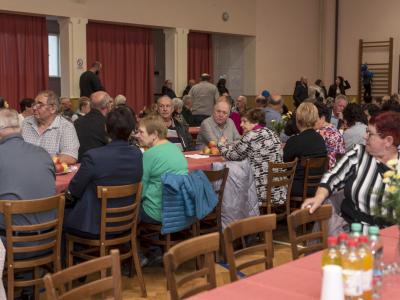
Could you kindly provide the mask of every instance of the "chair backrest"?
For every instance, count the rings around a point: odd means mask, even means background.
[[[224,167],[226,168],[224,168],[220,170],[205,170],[204,173],[210,182],[215,186],[214,182],[215,183],[218,183],[216,182],[221,181],[219,187],[215,192],[217,193],[218,197],[218,203],[216,209],[217,215],[220,216],[223,197],[225,187],[229,172],[229,168]]]
[[[44,198],[29,200],[15,200],[9,201],[7,200],[1,201],[0,212],[4,214],[7,244],[6,246],[7,256],[7,264],[9,268],[23,267],[27,268],[53,262],[60,262],[62,228],[64,213],[65,199],[63,193],[55,196]],[[29,225],[16,225],[13,220],[19,215],[34,214],[38,215],[37,221],[46,216],[39,217],[41,214],[48,213],[48,220]],[[25,262],[20,262],[16,264],[14,261],[17,255],[29,257],[34,257],[40,254],[47,254],[38,258],[31,258]],[[54,218],[50,217],[54,212]]]
[[[289,237],[291,245],[293,259],[297,259],[301,254],[309,254],[323,249],[327,247],[328,221],[332,214],[332,205],[323,205],[312,214],[309,214],[309,208],[297,210],[291,213],[287,218]],[[318,222],[320,226],[314,226],[314,228],[310,230],[305,229],[308,226],[303,226],[314,222]]]
[[[48,274],[44,276],[44,280],[46,291],[46,296],[48,300],[55,300],[60,299],[67,300],[84,299],[102,293],[112,291],[114,300],[121,300],[122,298],[121,276],[119,250],[115,249],[110,251],[110,255],[90,260],[63,270],[53,274]],[[110,276],[103,277],[86,284],[74,288],[65,292],[68,285],[71,285],[72,281],[81,277],[95,273],[98,273],[111,268]]]
[[[107,244],[106,240],[110,234],[118,234],[126,232],[126,238],[129,238],[130,232],[136,234],[138,217],[140,205],[142,184],[140,182],[132,184],[119,186],[97,186],[97,196],[101,201],[101,216],[100,239],[102,243]],[[112,207],[109,206],[109,202],[121,198],[125,198],[128,197],[132,197],[132,202],[124,206]]]
[[[193,295],[205,290],[209,290],[216,287],[216,279],[214,259],[215,257],[215,252],[219,250],[219,233],[211,233],[186,240],[172,247],[168,252],[164,254],[164,266],[171,297],[172,300],[182,299]],[[185,262],[198,257],[203,258],[204,262],[202,266],[199,270],[189,273],[177,280],[175,274],[179,267]],[[178,289],[187,283],[199,278],[205,278],[206,282],[201,284],[192,285],[182,293],[178,293]]]
[[[281,187],[285,188],[287,190],[286,195],[286,211],[283,215],[288,215],[290,212],[290,196],[294,175],[296,170],[297,162],[297,157],[294,161],[285,163],[268,162],[268,173],[266,210],[265,211],[267,215],[272,213],[274,189]],[[278,215],[278,219],[282,216]]]
[[[328,168],[329,161],[327,157],[321,157],[317,158],[301,158],[301,164],[305,169],[304,177],[303,192],[303,202],[307,198],[311,196],[308,192],[310,188],[317,188],[325,172]]]
[[[273,264],[273,241],[272,232],[276,227],[276,214],[271,214],[269,215],[265,215],[248,218],[231,223],[224,229],[224,235],[225,249],[229,267],[231,282],[238,280],[237,272],[250,266],[262,263],[264,263],[267,269],[272,268]],[[242,249],[234,251],[234,242],[237,240],[253,234],[260,234],[262,239],[255,245],[246,247],[245,242]],[[254,259],[250,259],[240,263],[237,260],[238,257],[248,254],[253,254],[260,251],[263,251],[263,257],[258,257]]]

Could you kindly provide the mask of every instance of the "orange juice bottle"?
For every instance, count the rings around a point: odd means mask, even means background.
[[[357,300],[363,297],[362,281],[362,275],[363,265],[357,250],[357,241],[351,238],[348,242],[348,253],[342,259],[343,277],[345,300]]]
[[[343,232],[338,235],[338,250],[341,256],[342,257],[348,254],[348,248],[347,244],[349,237],[348,239],[348,234],[344,232]]]
[[[363,298],[364,300],[368,300],[372,299],[373,289],[373,256],[368,244],[368,237],[363,235],[359,237],[359,244],[358,253],[362,261],[363,269],[362,276]]]
[[[328,245],[328,248],[323,252],[322,257],[322,268],[326,265],[336,265],[341,266],[340,254],[337,249],[337,238],[334,236],[330,236],[327,241]]]

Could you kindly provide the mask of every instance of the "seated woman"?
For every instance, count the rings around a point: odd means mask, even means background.
[[[89,150],[82,156],[80,168],[73,178],[68,189],[72,197],[78,199],[75,205],[69,213],[66,212],[66,216],[64,226],[67,231],[82,236],[87,236],[98,235],[100,230],[100,221],[101,203],[97,197],[96,188],[101,185],[125,185],[140,182],[142,177],[142,153],[138,147],[129,145],[128,139],[135,128],[136,123],[130,111],[125,107],[117,107],[110,112],[107,116],[106,123],[106,128],[108,135],[112,140],[108,145],[101,147]],[[132,202],[132,197],[112,201],[113,205],[126,205]]]
[[[347,129],[345,131],[343,135],[346,151],[351,150],[355,144],[361,144],[365,145],[365,134],[367,126],[367,118],[363,111],[361,105],[354,103],[349,103],[343,111],[343,118],[346,124]]]
[[[139,125],[138,132],[136,136],[141,145],[148,148],[143,155],[143,175],[142,182],[143,186],[142,195],[142,200],[140,212],[140,222],[159,224],[162,219],[161,215],[162,205],[162,189],[161,176],[166,173],[172,173],[180,175],[188,174],[188,163],[181,150],[175,145],[166,139],[167,133],[167,129],[163,120],[160,116],[148,116],[139,121]]]
[[[218,143],[218,147],[222,155],[229,160],[239,161],[247,158],[254,172],[258,201],[266,201],[268,170],[268,162],[282,162],[282,149],[279,137],[272,131],[265,126],[265,113],[260,109],[253,109],[244,114],[241,120],[241,124],[244,134],[240,140],[227,146],[227,141],[225,137],[221,138]],[[286,194],[284,189],[275,189],[273,198],[275,203],[282,204]]]
[[[326,147],[329,161],[329,170],[335,166],[338,153],[340,155],[345,154],[345,149],[344,140],[342,135],[336,127],[330,123],[330,112],[328,108],[325,104],[318,102],[314,104],[318,110],[319,119],[316,123],[315,128],[318,133],[322,136],[325,142]]]
[[[376,225],[383,227],[387,225],[383,218],[375,216],[378,208],[384,200],[385,183],[383,181],[383,173],[391,169],[385,164],[392,159],[399,159],[399,152],[398,147],[400,143],[400,113],[396,112],[385,112],[371,118],[366,133],[366,145],[357,145],[344,156],[333,169],[327,172],[322,179],[314,197],[306,199],[302,206],[304,208],[310,208],[310,213],[313,213],[331,194],[343,189],[345,197],[341,205],[341,214],[345,221],[350,224],[354,222],[362,222],[371,225]]]
[[[300,162],[301,159],[307,157],[327,157],[327,151],[325,142],[321,135],[316,132],[314,128],[319,118],[318,115],[318,111],[315,105],[309,102],[302,102],[296,110],[296,126],[300,133],[296,135],[291,136],[288,141],[287,141],[283,150],[283,161],[288,162],[293,161],[296,157],[300,161],[297,165],[292,187],[291,195],[299,196],[303,196],[304,173],[305,171]]]

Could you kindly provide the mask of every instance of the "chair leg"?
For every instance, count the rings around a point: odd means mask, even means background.
[[[100,257],[106,256],[106,250],[104,245],[100,245],[100,250],[99,248],[100,252]],[[106,276],[106,271],[107,270],[103,269],[101,271],[101,278],[105,278]]]
[[[12,266],[11,268],[9,264],[7,272],[8,276],[7,281],[7,298],[10,299],[14,299],[14,270]]]
[[[134,265],[139,282],[141,290],[141,296],[143,297],[147,297],[147,294],[144,280],[142,270],[139,259],[138,252],[137,242],[134,240],[132,240],[131,246],[132,256],[133,264],[132,262],[132,267]]]
[[[66,263],[67,267],[71,267],[73,264],[73,257],[72,253],[74,245],[73,241],[69,239],[67,239],[66,246]]]
[[[40,286],[40,284],[36,284],[34,287],[34,299],[39,299],[40,289],[41,284]],[[39,267],[35,267],[34,270],[34,279],[36,279],[40,278],[40,276]]]

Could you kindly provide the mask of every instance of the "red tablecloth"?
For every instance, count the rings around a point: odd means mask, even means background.
[[[321,251],[314,254],[263,272],[231,284],[228,284],[216,289],[199,294],[190,299],[227,299],[231,300],[242,299],[250,299],[255,300],[260,299],[319,299],[320,297],[322,271],[321,270]],[[399,239],[399,233],[396,226],[391,227],[383,230],[381,234],[384,247],[384,262],[393,262],[395,258],[395,253]],[[382,291],[382,299],[400,299],[400,282],[397,278],[397,282],[384,283]]]
[[[189,171],[198,170],[198,169],[203,170],[210,170],[213,162],[219,162],[225,160],[220,156],[209,156],[211,157],[199,159],[187,158]],[[60,193],[65,192],[69,184],[69,183],[75,174],[75,172],[74,172],[63,175],[60,175],[56,176],[56,187],[57,193]],[[189,152],[185,152],[184,154],[190,154],[201,153],[198,151],[193,151]]]

